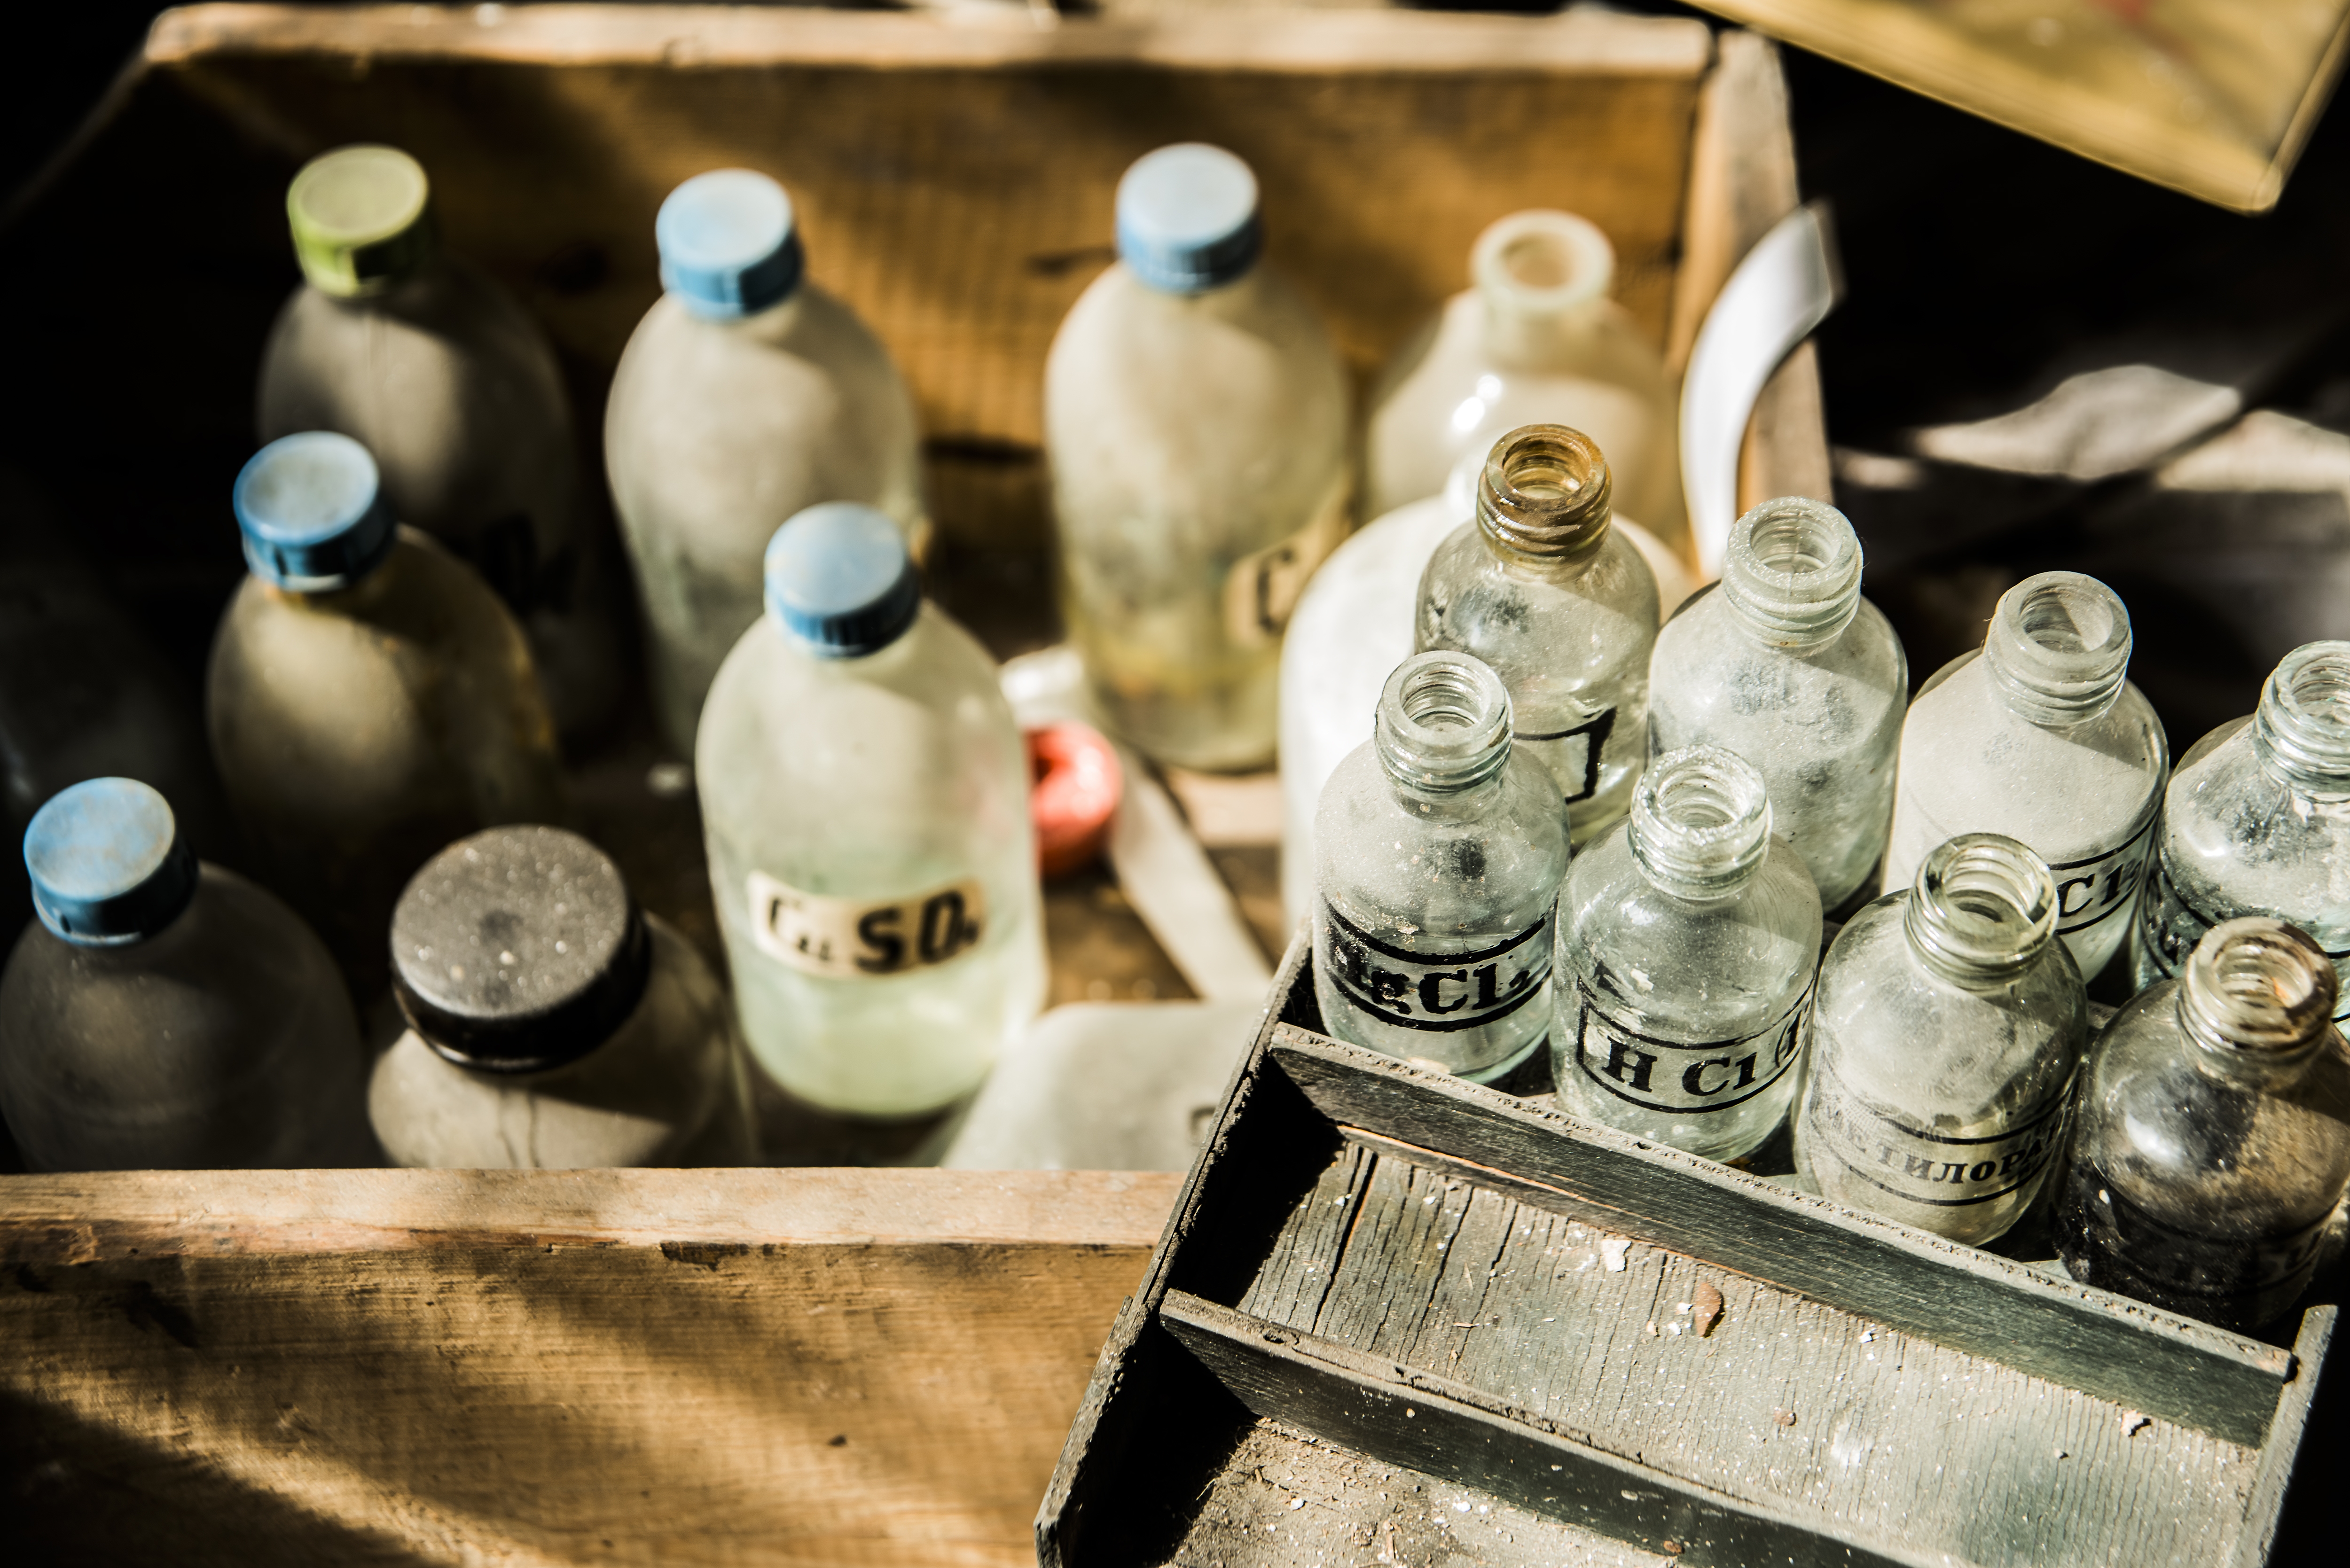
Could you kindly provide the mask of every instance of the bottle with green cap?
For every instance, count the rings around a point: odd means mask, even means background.
[[[881,343],[847,306],[807,280],[796,212],[783,187],[764,173],[733,168],[695,175],[667,197],[654,224],[664,292],[634,331],[614,375],[604,429],[608,477],[647,618],[652,698],[664,739],[680,756],[691,756],[703,699],[721,663],[761,615],[764,552],[778,526],[802,509],[828,500],[865,503],[888,515],[920,554],[927,536],[914,402]]]
[[[401,888],[416,867],[451,841],[491,825],[561,819],[564,803],[553,728],[525,638],[511,614],[477,575],[422,533],[395,524],[367,449],[339,433],[308,431],[271,442],[244,466],[232,496],[250,574],[226,609],[212,649],[207,707],[213,756],[262,877],[321,930],[363,998],[379,994],[386,976],[384,931]]]
[[[282,306],[265,351],[258,389],[258,433],[264,441],[307,431],[336,431],[363,442],[374,456],[393,513],[471,562],[525,625],[556,722],[567,735],[594,727],[617,702],[626,670],[612,628],[620,610],[618,574],[587,486],[557,361],[545,333],[498,283],[439,244],[426,172],[411,156],[390,146],[360,145],[334,150],[303,167],[287,192],[287,212],[304,281]]]
[[[1046,367],[1045,417],[1064,620],[1084,659],[1095,701],[1113,728],[1161,763],[1233,771],[1266,765],[1274,753],[1276,691],[1283,632],[1307,579],[1350,527],[1347,378],[1327,334],[1303,296],[1263,261],[1257,182],[1246,163],[1222,149],[1190,142],[1159,149],[1135,162],[1117,194],[1118,261],[1092,283],[1060,326]]]
[[[803,512],[778,530],[765,556],[766,615],[743,635],[718,674],[701,723],[695,763],[713,891],[744,1035],[754,1058],[786,1092],[825,1112],[879,1119],[912,1118],[943,1108],[979,1086],[997,1054],[1042,1007],[1045,980],[1025,748],[989,656],[970,634],[921,597],[902,536],[890,518],[867,506],[829,503]]]
[[[395,995],[409,1026],[372,1070],[369,1114],[392,1162],[410,1167],[485,1168],[743,1165],[756,1154],[746,1076],[724,992],[706,962],[674,929],[639,908],[613,861],[584,838],[554,826],[521,826],[493,828],[452,844],[420,869],[402,895],[390,928]]]
[[[377,1158],[362,1100],[365,1058],[350,999],[324,944],[284,902],[243,877],[192,856],[162,794],[137,780],[108,776],[60,791],[35,816],[23,843],[37,922],[26,928],[0,976],[0,1110],[29,1168],[37,1170],[293,1168],[369,1164]]]

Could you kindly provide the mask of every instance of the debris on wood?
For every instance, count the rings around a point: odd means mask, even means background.
[[[2126,1438],[2133,1436],[2139,1430],[2150,1424],[2150,1417],[2135,1410],[2122,1410],[2118,1418]]]
[[[1603,1238],[1599,1244],[1605,1268],[1611,1272],[1620,1272],[1626,1270],[1626,1258],[1630,1241],[1626,1238]]]
[[[1783,1428],[1791,1428],[1796,1424],[1796,1414],[1791,1410],[1774,1407],[1772,1413],[1773,1420]]]
[[[1693,1291],[1692,1327],[1699,1337],[1707,1337],[1723,1316],[1724,1300],[1719,1289],[1710,1282],[1700,1280]]]

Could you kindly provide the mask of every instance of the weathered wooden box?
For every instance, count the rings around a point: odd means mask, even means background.
[[[1888,1564],[2265,1563],[2336,1313],[2308,1310],[2291,1350],[2236,1336],[1434,1073],[1323,1037],[1302,940],[1286,963],[1261,1036],[1177,1205],[1143,1289],[1121,1312],[1038,1518],[1039,1555],[1052,1568],[1159,1563],[1492,1563]]]

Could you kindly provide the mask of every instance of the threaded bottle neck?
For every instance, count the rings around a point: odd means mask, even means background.
[[[1904,910],[1905,931],[1914,950],[1932,971],[1955,982],[1974,989],[2012,981],[2035,961],[2054,939],[2059,897],[2052,872],[2043,859],[2022,842],[1996,834],[1968,834],[1950,839],[1929,853],[1921,866]]]
[[[1586,557],[1606,539],[1611,516],[1612,483],[1607,464],[1596,443],[1584,433],[1562,425],[1528,425],[1506,433],[1492,447],[1479,479],[1475,517],[1483,535],[1494,546],[1522,556],[1555,560]]]
[[[1528,210],[1500,218],[1481,234],[1471,254],[1471,278],[1486,310],[1489,337],[1502,349],[1539,348],[1546,336],[1570,325],[1608,296],[1615,265],[1613,248],[1602,232],[1586,219],[1555,210]]]
[[[2286,656],[2266,682],[2254,718],[2254,740],[2262,756],[2303,794],[2328,796],[2350,795],[2350,640],[2307,643]]]
[[[1449,649],[1417,654],[1396,667],[1381,693],[1373,742],[1380,763],[1392,780],[1419,794],[1453,794],[1484,783],[1499,774],[1509,759],[1513,707],[1501,678],[1475,657]]]
[[[2258,1086],[2272,1086],[2293,1078],[2334,1035],[2332,1019],[2339,982],[2334,965],[2311,938],[2285,922],[2264,916],[2226,920],[2203,935],[2184,968],[2177,997],[2178,1021],[2199,1049],[2199,1064],[2224,1078]]]
[[[2012,711],[2033,722],[2052,727],[2072,726],[2097,718],[2112,707],[2126,682],[2132,641],[2128,615],[2118,596],[2098,580],[2075,572],[2048,572],[2023,580],[2000,598],[1984,646],[1984,659],[1994,686]]]
[[[1721,746],[1696,745],[1667,753],[1646,768],[1633,794],[1627,837],[1634,860],[1654,884],[1683,898],[1710,900],[1732,896],[1751,883],[1769,855],[1772,813],[1764,779],[1748,761]]]
[[[1836,508],[1803,497],[1785,497],[1763,503],[1748,512],[1732,526],[1723,566],[1721,591],[1742,620],[1772,645],[1812,648],[1834,640],[1853,622],[1861,602],[1863,552],[1850,523]]]

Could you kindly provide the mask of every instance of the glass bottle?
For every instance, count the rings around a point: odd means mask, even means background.
[[[2023,580],[1999,599],[1983,649],[1952,660],[1920,688],[1903,725],[1896,802],[1884,869],[1885,887],[1907,886],[1933,846],[1960,833],[1994,832],[2021,839],[2049,863],[2058,882],[2058,931],[2085,975],[2095,976],[2126,938],[2155,836],[2168,762],[2166,735],[2150,705],[2126,679],[2132,638],[2126,608],[2109,587],[2082,574],[2051,571]]]
[[[1928,854],[1912,888],[1870,902],[1839,932],[1821,965],[1808,1033],[1808,1060],[1794,1137],[1795,1162],[1827,1198],[1970,1244],[1983,1245],[2007,1231],[2033,1204],[2054,1163],[2088,1027],[2085,985],[2068,948],[2055,938],[2059,891],[2047,864],[2016,839],[1973,833],[1947,841]]]
[[[1474,518],[1440,545],[1420,583],[1416,635],[1419,649],[1453,649],[1473,654],[1493,669],[1508,688],[1516,719],[1515,746],[1542,763],[1554,778],[1575,845],[1586,845],[1624,815],[1645,756],[1648,670],[1659,621],[1656,577],[1635,546],[1611,527],[1611,482],[1606,460],[1588,436],[1563,426],[1535,425],[1514,431],[1495,444],[1479,477]]]
[[[379,993],[388,975],[384,934],[400,890],[414,869],[451,841],[490,825],[560,819],[565,808],[553,730],[521,629],[477,574],[420,532],[395,524],[369,452],[352,439],[329,432],[307,432],[271,442],[244,466],[232,493],[250,574],[226,608],[211,651],[207,710],[213,756],[260,875],[320,930],[363,998]]]
[[[401,897],[390,928],[394,992],[409,1027],[375,1063],[368,1102],[374,1130],[394,1164],[411,1167],[486,1168],[742,1165],[756,1156],[745,1070],[724,992],[704,961],[671,927],[639,909],[612,860],[582,837],[551,826],[495,827],[451,845],[417,872]]]
[[[888,514],[921,552],[927,539],[915,403],[883,345],[848,307],[805,278],[805,254],[792,201],[767,175],[734,168],[702,173],[681,184],[662,204],[655,226],[664,292],[630,337],[613,378],[604,431],[612,493],[647,616],[652,697],[664,740],[681,756],[692,755],[699,713],[717,669],[762,613],[763,554],[779,525],[805,508],[828,500],[863,502]]]
[[[1277,672],[1284,627],[1308,576],[1348,532],[1347,379],[1328,336],[1301,293],[1259,257],[1262,243],[1254,176],[1236,156],[1203,144],[1180,144],[1152,151],[1126,171],[1116,198],[1118,260],[1088,286],[1057,330],[1046,368],[1045,423],[1057,531],[1060,603],[1100,711],[1120,734],[1159,761],[1198,769],[1235,770],[1265,765],[1275,752]]]
[[[2058,1254],[2074,1278],[2239,1332],[2252,1332],[2284,1314],[2308,1285],[2326,1228],[2350,1184],[2350,1054],[2333,1022],[2339,983],[2334,963],[2304,934],[2276,919],[2230,919],[2204,934],[2190,951],[2181,981],[2159,982],[2136,996],[2108,1023],[2087,1069],[2054,1227]]]
[[[351,1001],[324,944],[281,900],[232,872],[195,859],[161,794],[140,781],[109,776],[65,789],[37,812],[23,841],[37,919],[18,938],[0,981],[0,1111],[32,1170],[298,1168],[374,1163],[362,1096],[365,1056]]]
[[[1025,746],[984,649],[921,596],[901,535],[890,519],[868,507],[832,503],[803,513],[778,531],[767,555],[768,614],[739,640],[712,687],[695,760],[714,894],[743,1033],[755,1060],[789,1093],[826,1112],[884,1120],[923,1116],[971,1093],[1043,1005],[1045,973]]]
[[[1315,831],[1318,898],[1313,919],[1315,986],[1325,1026],[1336,1037],[1487,1083],[1506,1075],[1541,1045],[1549,1024],[1554,916],[1570,852],[1544,770],[1513,747],[1510,699],[1498,675],[1473,657],[1442,651],[1412,655],[1392,671],[1379,700],[1376,734],[1342,763],[1325,788]]]
[[[567,734],[594,726],[615,704],[626,675],[613,633],[612,572],[591,517],[561,372],[546,335],[500,285],[439,244],[426,172],[409,154],[385,145],[346,146],[309,161],[295,178],[286,198],[295,250],[306,279],[281,307],[263,354],[256,418],[262,441],[307,431],[334,431],[360,441],[375,458],[391,512],[472,564],[523,623],[555,718]]]
[[[2177,976],[2196,942],[2219,923],[2244,915],[2269,915],[2293,923],[2326,950],[2345,977],[2350,977],[2350,641],[2320,641],[2302,646],[2283,659],[2265,685],[2254,716],[2218,727],[2182,757],[2167,787],[2157,861],[2141,898],[2132,937],[2132,972],[2139,988]],[[2336,987],[2337,1017],[2350,1014],[2350,988]]]
[[[1893,805],[1896,763],[1908,694],[1907,663],[1899,640],[1882,614],[1862,597],[1862,547],[1843,514],[1817,501],[1791,497],[1764,503],[1743,515],[1731,529],[1719,588],[1696,599],[1660,630],[1650,662],[1648,746],[1650,757],[1700,742],[1728,747],[1759,769],[1768,786],[1774,826],[1804,859],[1827,908],[1835,909],[1861,888],[1885,849]]]
[[[1671,545],[1686,535],[1677,444],[1677,399],[1660,356],[1621,306],[1608,298],[1616,266],[1613,247],[1596,225],[1568,213],[1533,209],[1499,219],[1481,234],[1471,254],[1471,289],[1455,296],[1392,358],[1371,397],[1366,459],[1367,512],[1375,515],[1441,490],[1449,472],[1466,454],[1482,455],[1505,432],[1534,422],[1563,424],[1586,432],[1609,457],[1618,517],[1634,519]]]
[[[1552,1060],[1560,1105],[1572,1114],[1716,1159],[1734,1159],[1762,1146],[1782,1123],[1797,1085],[1802,1025],[1822,936],[1821,898],[1800,855],[1773,830],[1774,808],[1761,772],[1729,749],[1696,745],[1653,759],[1636,788],[1627,821],[1575,858],[1562,891],[1556,935]]]

